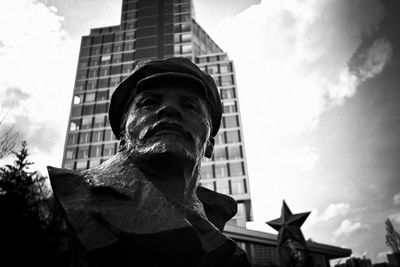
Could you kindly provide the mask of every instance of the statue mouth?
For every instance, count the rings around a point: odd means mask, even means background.
[[[194,139],[193,138],[191,134],[186,130],[178,123],[174,122],[157,122],[156,124],[149,129],[147,136],[148,137],[163,135],[172,135],[182,137],[190,141]]]

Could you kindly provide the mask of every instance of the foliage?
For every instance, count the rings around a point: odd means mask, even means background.
[[[21,142],[21,149],[17,152],[12,152],[16,158],[14,163],[0,168],[0,246],[0,253],[2,261],[7,262],[12,261],[14,266],[23,266],[28,265],[37,266],[60,266],[60,264],[55,264],[59,246],[56,242],[59,236],[60,230],[65,222],[59,220],[54,211],[54,201],[51,196],[51,191],[46,185],[46,178],[35,171],[29,171],[29,168],[33,163],[28,160],[28,151],[26,142]]]
[[[385,222],[386,226],[386,245],[392,249],[393,253],[400,253],[400,237],[399,233],[395,230],[391,221],[389,220],[391,219],[387,219]]]

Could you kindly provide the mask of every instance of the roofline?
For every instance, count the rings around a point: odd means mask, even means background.
[[[239,241],[248,241],[276,247],[277,243],[277,235],[245,228],[235,227],[230,225],[226,225],[224,229],[224,233],[234,240]],[[352,249],[343,248],[335,246],[319,243],[312,241],[307,241],[308,248],[311,252],[324,254],[329,260],[338,258],[349,257],[352,253]]]

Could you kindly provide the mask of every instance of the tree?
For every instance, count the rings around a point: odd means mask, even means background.
[[[0,132],[0,159],[12,152],[12,151],[15,147],[19,136],[18,133],[14,132],[14,127],[9,127],[11,128],[7,129],[4,133]],[[3,124],[9,112],[12,108],[11,106],[10,109],[5,112],[3,112],[3,106],[0,111],[0,126]],[[1,114],[6,113],[3,115]]]
[[[16,158],[14,163],[0,168],[0,256],[0,262],[13,262],[13,266],[23,266],[28,265],[37,266],[63,266],[57,260],[60,245],[58,237],[63,234],[63,229],[65,222],[60,220],[58,215],[55,211],[54,206],[55,202],[51,196],[51,191],[46,185],[46,178],[35,171],[29,171],[29,168],[33,163],[28,160],[28,151],[26,142],[21,142],[21,149],[17,152],[12,152]]]
[[[395,230],[392,223],[389,218],[385,221],[386,227],[386,245],[391,248],[393,252],[396,256],[398,262],[400,262],[400,237],[399,233]]]

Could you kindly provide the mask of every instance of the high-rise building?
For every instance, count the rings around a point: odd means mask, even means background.
[[[159,59],[175,56],[185,57],[193,61],[204,71],[213,77],[219,89],[223,105],[223,117],[219,133],[216,137],[216,143],[212,159],[205,159],[202,163],[202,171],[201,186],[232,196],[238,203],[238,213],[229,223],[239,226],[245,226],[245,222],[252,219],[248,177],[236,83],[233,63],[226,54],[209,36],[194,19],[193,5],[190,0],[123,0],[120,25],[91,29],[90,34],[82,37],[79,59],[63,158],[63,167],[71,169],[84,169],[96,166],[109,158],[116,153],[118,143],[111,130],[107,116],[110,98],[117,84],[131,72],[137,60],[148,59]]]

